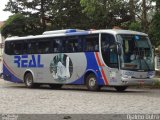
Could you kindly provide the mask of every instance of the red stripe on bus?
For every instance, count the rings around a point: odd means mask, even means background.
[[[95,53],[97,61],[99,66],[102,66],[98,53],[98,52]]]
[[[109,85],[108,80],[103,69],[103,67],[101,71],[103,77],[105,81],[105,85]]]
[[[105,85],[108,85],[108,83],[109,85],[108,80],[106,76],[103,68],[102,67],[100,71],[102,76],[104,80]],[[96,59],[98,63],[98,67],[99,66],[101,67],[105,65],[103,64],[102,64],[99,57],[98,52],[95,52]]]

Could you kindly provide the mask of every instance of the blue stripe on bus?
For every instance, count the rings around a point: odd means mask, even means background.
[[[3,69],[4,77],[3,75],[4,79],[4,80],[17,83],[22,83],[23,81],[18,78],[12,73],[9,71],[7,67],[3,64]]]
[[[94,52],[86,52],[85,54],[87,61],[87,67],[85,73],[89,72],[93,72],[96,76],[98,85],[105,85],[103,78],[102,80],[101,72],[100,72],[98,64],[96,60]],[[78,84],[76,85],[84,84],[85,83],[84,76],[81,77],[73,82],[69,84]]]
[[[69,84],[81,85],[84,84],[83,77],[84,76],[81,77],[75,81]]]
[[[77,35],[87,35],[91,32],[87,31],[84,31],[86,32],[76,32],[70,33],[66,33],[64,34],[71,36],[69,35],[74,35],[72,36]]]
[[[85,70],[90,70],[91,72],[91,70],[95,73],[97,80],[98,85],[105,85],[103,78],[102,80],[101,72],[100,72],[98,64],[96,59],[95,56],[94,52],[87,52],[85,53],[87,60],[87,69]]]

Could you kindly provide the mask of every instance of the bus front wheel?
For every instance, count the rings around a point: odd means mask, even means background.
[[[92,91],[96,91],[100,90],[100,86],[98,86],[96,76],[93,74],[89,74],[86,79],[86,83],[88,90]]]
[[[114,87],[118,92],[122,92],[126,90],[128,86],[116,86]]]
[[[39,84],[35,84],[33,80],[33,77],[31,73],[27,73],[25,76],[24,81],[27,88],[32,88],[39,87]]]

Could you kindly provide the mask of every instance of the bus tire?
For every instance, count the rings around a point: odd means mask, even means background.
[[[24,78],[24,82],[26,87],[29,88],[33,88],[41,86],[39,84],[35,84],[33,80],[33,75],[31,73],[27,73]]]
[[[116,86],[114,87],[118,92],[122,92],[126,90],[128,86]]]
[[[53,89],[59,89],[64,85],[60,84],[49,84],[50,88]]]
[[[100,90],[100,86],[98,86],[96,76],[92,73],[90,74],[86,77],[86,85],[88,89],[88,90],[92,91],[96,91]]]

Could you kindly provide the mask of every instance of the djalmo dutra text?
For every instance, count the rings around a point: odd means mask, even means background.
[[[160,118],[160,114],[127,114],[127,119],[130,120],[159,120]]]

